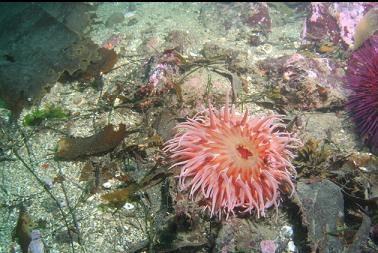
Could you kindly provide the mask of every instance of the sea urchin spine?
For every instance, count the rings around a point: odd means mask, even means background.
[[[348,63],[348,67],[345,80],[347,88],[351,90],[346,107],[354,121],[361,136],[366,143],[372,148],[373,152],[378,152],[378,35],[374,35],[363,44],[363,46],[353,53]]]
[[[180,130],[173,139],[166,142],[164,149],[175,162],[172,167],[181,167],[181,172],[179,178],[179,184],[182,190],[190,189],[190,197],[201,197],[207,200],[206,208],[210,210],[211,217],[216,213],[220,218],[223,212],[228,217],[230,213],[234,214],[236,210],[247,212],[257,211],[257,217],[266,215],[264,210],[272,206],[277,207],[280,201],[280,190],[285,185],[287,190],[294,192],[295,188],[291,178],[297,174],[290,161],[293,157],[293,153],[289,150],[297,147],[300,141],[287,132],[281,131],[286,126],[280,122],[281,115],[275,115],[259,117],[250,117],[247,110],[243,116],[235,112],[233,106],[229,109],[228,96],[225,107],[219,111],[210,104],[209,109],[199,113],[191,119],[177,125],[176,128]]]

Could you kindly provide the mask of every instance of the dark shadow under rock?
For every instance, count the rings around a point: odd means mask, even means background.
[[[43,9],[71,30],[79,34],[83,34],[86,32],[86,28],[91,24],[92,20],[92,16],[90,12],[93,11],[97,8],[94,4],[82,2],[68,2],[64,3],[50,2],[46,2],[44,3],[40,3],[37,5]]]
[[[34,101],[40,98],[48,84],[54,84],[65,70],[71,74],[78,69],[86,69],[89,63],[94,59],[98,57],[97,52],[97,46],[89,40],[81,37],[79,34],[37,5],[32,4],[11,16],[9,15],[2,19],[0,26],[0,71],[0,96],[7,104],[16,118],[25,104],[29,101]]]

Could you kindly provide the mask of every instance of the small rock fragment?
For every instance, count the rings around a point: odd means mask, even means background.
[[[121,12],[116,12],[114,13],[110,16],[109,17],[106,22],[105,25],[108,28],[110,28],[117,24],[122,23],[125,19],[125,17],[123,13]]]
[[[343,195],[340,188],[332,182],[328,180],[325,180],[310,184],[306,184],[300,181],[297,186],[298,195],[301,201],[300,206],[302,213],[302,217],[303,223],[307,225],[308,229],[308,238],[313,251],[321,250],[324,252],[342,252],[343,248],[343,242],[334,234],[337,234],[337,229],[340,224],[343,224],[344,214],[342,210],[344,210],[344,202]]]
[[[45,248],[43,242],[41,238],[41,232],[38,230],[33,230],[31,234],[31,241],[28,248],[28,253],[45,253]]]

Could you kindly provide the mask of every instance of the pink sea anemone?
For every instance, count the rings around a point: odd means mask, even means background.
[[[225,107],[219,111],[210,104],[208,110],[204,110],[185,122],[178,124],[176,128],[180,130],[173,139],[166,142],[164,151],[170,154],[170,158],[175,162],[172,167],[180,167],[179,184],[182,190],[190,188],[190,198],[206,199],[205,209],[209,209],[211,217],[216,213],[220,218],[223,212],[228,217],[230,213],[235,214],[236,210],[250,213],[254,210],[258,217],[265,214],[265,210],[273,205],[277,208],[280,201],[280,190],[294,192],[295,188],[291,178],[297,174],[290,161],[293,157],[293,153],[289,150],[298,147],[300,141],[287,132],[282,131],[286,126],[280,122],[281,115],[250,117],[247,111],[242,115],[234,111],[234,107],[229,108],[228,95]]]

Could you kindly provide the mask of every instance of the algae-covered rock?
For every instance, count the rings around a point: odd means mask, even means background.
[[[327,2],[314,2],[308,5],[308,14],[303,27],[302,36],[305,41],[318,42],[325,40],[332,41],[334,45],[341,44],[346,48],[352,46],[354,41],[356,28],[363,16],[363,15],[367,13],[369,9],[376,7],[376,3],[362,2],[333,2],[335,3]],[[361,30],[365,30],[368,34],[372,32],[367,26],[370,26],[369,21],[362,25],[366,27]],[[357,45],[361,42],[357,35]],[[376,25],[372,24],[371,28],[375,29]],[[375,23],[374,18],[370,20],[372,21]],[[358,29],[361,29],[361,25]]]
[[[193,106],[199,111],[203,106],[207,105],[207,99],[211,97],[213,104],[219,104],[223,103],[224,97],[227,92],[231,90],[231,83],[229,79],[222,75],[213,71],[209,71],[204,68],[202,68],[186,76],[181,86],[182,93],[183,103],[186,107],[195,105]]]
[[[266,80],[271,90],[267,92],[267,96],[275,102],[289,110],[295,109],[299,110],[328,109],[341,109],[346,99],[346,93],[342,80],[344,73],[341,64],[334,60],[327,58],[311,58],[297,53],[292,55],[284,56],[277,58],[270,58],[260,62],[259,66],[262,71],[266,72]]]

